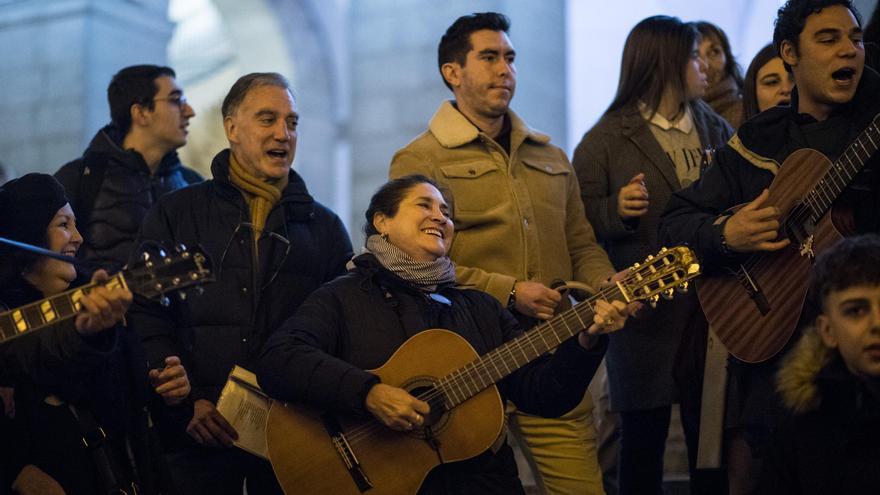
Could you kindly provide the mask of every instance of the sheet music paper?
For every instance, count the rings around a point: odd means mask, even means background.
[[[268,451],[266,437],[267,421],[271,400],[259,387],[255,374],[236,365],[230,373],[216,406],[219,413],[234,427],[238,434],[238,439],[234,444],[241,449],[268,460]]]

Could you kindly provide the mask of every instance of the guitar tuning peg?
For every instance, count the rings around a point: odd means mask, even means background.
[[[681,293],[687,293],[689,288],[689,282],[686,281],[681,283],[681,285],[676,289]]]
[[[651,307],[652,308],[656,308],[658,302],[660,297],[659,295],[654,295],[649,299],[649,303]]]
[[[182,243],[178,243],[174,248],[177,253],[182,253],[186,251],[187,251],[187,247]]]
[[[167,296],[162,296],[159,301],[162,306],[166,308],[170,306],[171,301],[170,300]]]
[[[160,248],[159,249],[157,253],[160,258],[165,258],[167,255],[164,249]]]
[[[674,289],[672,288],[668,288],[670,289],[665,290],[661,293],[664,299],[668,300],[672,299],[674,294]]]
[[[185,301],[187,298],[187,294],[185,291],[182,291],[178,292],[178,297],[181,302]]]
[[[204,291],[203,287],[199,286],[197,286],[193,289],[194,293],[198,296],[201,296],[204,292]]]
[[[151,257],[149,253],[150,252],[145,251],[141,253],[141,259],[144,261],[149,261]]]
[[[648,257],[647,255],[646,261],[650,261],[654,259],[654,255],[649,255]]]
[[[668,251],[669,250],[665,247],[662,247],[659,252],[662,253],[664,253]]]

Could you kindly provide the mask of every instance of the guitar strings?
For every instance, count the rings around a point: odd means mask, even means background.
[[[818,214],[827,209],[834,200],[831,196],[824,198],[820,197],[818,192],[822,186],[822,180],[829,178],[829,180],[825,180],[825,184],[832,183],[837,186],[837,182],[830,178],[832,171],[842,180],[841,170],[845,175],[844,185],[852,181],[864,165],[877,149],[877,145],[870,135],[874,133],[880,142],[880,131],[878,127],[877,116],[874,122],[868,126],[832,165],[814,189],[806,195],[805,200],[814,211],[809,211],[805,208],[796,208],[783,222],[784,226],[795,224],[800,226],[814,213]],[[750,255],[742,264],[745,271],[754,270],[764,257],[760,253]],[[864,141],[865,137],[870,141],[875,151],[869,153]],[[857,150],[857,144],[867,154],[866,158],[862,159]],[[857,166],[853,162],[853,158],[848,155],[853,155],[861,163]],[[825,199],[831,200],[826,206]],[[848,163],[848,169],[844,160]],[[815,207],[821,205],[820,209]]]
[[[499,363],[505,363],[505,354],[516,361],[514,352],[518,347],[521,351],[529,363],[547,351],[528,359],[524,344],[529,344],[535,350],[535,344],[540,340],[547,345],[543,333],[551,329],[558,342],[557,346],[592,324],[572,332],[568,319],[577,329],[586,323],[577,312],[579,308],[589,308],[592,317],[596,315],[594,303],[600,299],[607,301],[609,297],[620,293],[619,286],[613,285],[599,290],[597,294],[561,314],[559,320],[562,321],[570,335],[561,340],[558,332],[551,322],[547,321],[526,332],[522,336],[510,341],[490,351],[485,355],[467,364],[463,367],[440,379],[432,390],[415,397],[426,402],[442,397],[448,397],[447,390],[455,387],[461,392],[467,387],[468,394],[459,394],[466,397],[460,404],[498,382],[491,378],[490,364],[500,373]],[[361,426],[355,427],[345,434],[350,444],[355,444],[386,427],[379,422],[371,421]],[[642,271],[650,270],[654,263],[641,266],[629,273],[620,283],[636,282]],[[489,384],[480,378],[481,385],[477,384],[475,374],[484,373],[489,372]],[[469,383],[474,385],[476,392],[470,393]],[[510,374],[513,370],[508,370],[508,374],[503,374],[498,380]],[[548,346],[549,351],[556,346]],[[661,261],[663,256],[656,258]]]

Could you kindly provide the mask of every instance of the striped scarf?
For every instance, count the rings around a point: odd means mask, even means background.
[[[455,267],[449,257],[443,256],[431,262],[421,262],[413,260],[409,255],[380,235],[370,235],[367,240],[365,251],[374,255],[385,268],[424,291],[429,292],[435,291],[439,285],[455,283]]]

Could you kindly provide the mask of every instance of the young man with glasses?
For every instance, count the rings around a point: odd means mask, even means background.
[[[252,369],[264,342],[291,315],[314,289],[343,273],[352,253],[351,243],[339,217],[310,197],[303,179],[291,168],[297,146],[298,118],[296,103],[286,78],[276,73],[256,73],[243,76],[233,86],[221,105],[229,148],[216,155],[211,166],[213,179],[164,196],[146,216],[141,232],[142,240],[169,244],[199,244],[211,256],[216,281],[204,287],[204,295],[165,307],[136,300],[129,317],[130,324],[140,334],[150,365],[161,364],[167,356],[179,355],[191,379],[192,391],[186,411],[178,411],[183,420],[173,435],[173,451],[167,457],[179,493],[241,494],[244,479],[251,494],[281,493],[268,462],[231,446],[237,433],[214,407],[233,364]]]
[[[78,219],[85,241],[78,255],[108,268],[118,268],[126,263],[139,227],[146,213],[160,195],[203,180],[200,175],[180,163],[176,150],[186,144],[189,121],[195,114],[175,79],[175,73],[171,68],[152,65],[139,65],[124,68],[113,77],[107,90],[111,122],[97,133],[81,157],[63,166],[56,174],[56,178],[64,185]]]

